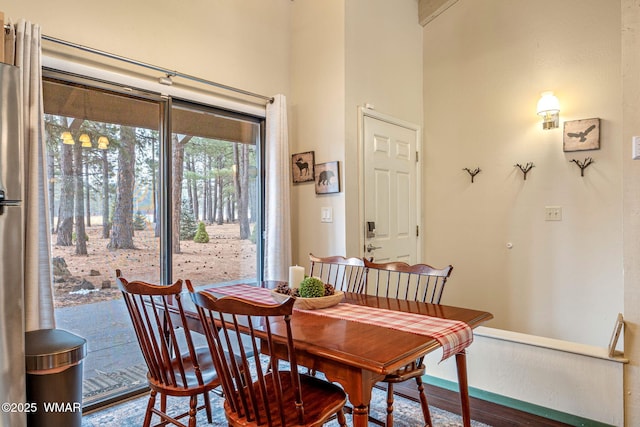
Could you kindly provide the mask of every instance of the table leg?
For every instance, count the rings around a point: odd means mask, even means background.
[[[355,407],[354,405],[352,414],[353,420],[352,422],[354,427],[367,427],[369,423],[368,424],[369,416],[368,418],[369,410],[368,405],[360,405]]]
[[[368,427],[369,423],[369,405],[371,398],[372,388],[375,383],[381,379],[380,375],[376,376],[367,371],[355,369],[350,371],[347,375],[340,375],[346,372],[336,372],[337,375],[333,375],[334,372],[325,372],[325,376],[329,381],[340,383],[348,396],[348,399],[353,408],[352,413],[352,423],[353,427]]]
[[[456,354],[456,362],[460,397],[463,422],[463,427],[471,427],[470,407],[470,403],[468,389],[468,384],[466,360],[466,354],[465,350],[463,350]]]

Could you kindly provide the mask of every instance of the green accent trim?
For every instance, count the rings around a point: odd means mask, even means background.
[[[574,426],[597,427],[614,427],[612,425],[584,418],[530,403],[507,397],[497,394],[472,387],[469,387],[469,396],[487,401],[542,417]],[[425,382],[431,385],[455,392],[458,392],[458,384],[451,381],[431,376],[425,375],[423,378]]]

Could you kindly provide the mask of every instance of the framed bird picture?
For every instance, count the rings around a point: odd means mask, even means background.
[[[593,150],[600,149],[600,118],[593,118],[591,119],[587,119],[564,122],[563,143],[563,151],[567,152],[587,150]]]

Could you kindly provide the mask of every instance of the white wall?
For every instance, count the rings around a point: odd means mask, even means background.
[[[340,162],[341,190],[339,194],[317,196],[311,183],[296,184],[292,192],[292,216],[294,228],[294,261],[308,267],[309,252],[320,256],[335,255],[362,256],[357,239],[362,228],[358,216],[358,174],[357,107],[369,103],[374,104],[378,111],[418,124],[422,122],[422,93],[421,28],[418,24],[417,0],[388,1],[384,0],[332,0],[328,1],[296,0],[292,5],[292,95],[291,99],[292,135],[292,153],[314,150],[316,163],[336,160]],[[329,224],[320,222],[320,207],[333,207],[334,222]]]
[[[344,110],[345,96],[345,58],[344,35],[345,21],[343,0],[332,0],[320,2],[308,0],[299,0],[292,3],[291,64],[291,90],[290,111],[291,133],[290,137],[291,153],[314,151],[316,164],[336,160],[340,162],[340,173],[344,171],[344,144],[345,122]],[[308,256],[310,252],[320,255],[345,253],[345,230],[346,226],[344,214],[345,192],[325,195],[316,195],[313,181],[294,185],[291,193],[292,207],[293,261],[308,269]],[[321,206],[333,208],[333,223],[320,223]]]
[[[54,5],[44,0],[20,0],[2,5],[6,19],[11,18],[15,22],[21,18],[40,24],[43,34],[195,76],[266,95],[289,92],[289,24],[290,0],[240,0],[231,2],[219,0],[189,2],[189,6],[167,0],[148,2],[131,1],[89,2],[77,0],[59,0]],[[59,46],[44,41],[42,48],[46,51]]]
[[[446,295],[446,303],[489,310],[496,318],[488,326],[606,347],[617,313],[623,311],[622,228],[622,144],[620,4],[609,0],[546,0],[535,2],[524,0],[461,0],[424,28],[424,65],[425,213],[426,217],[425,260],[436,265],[454,264],[454,270]],[[601,150],[564,154],[562,146],[562,121],[600,117],[601,121]],[[535,110],[541,91],[554,90],[562,105],[560,129],[543,131]],[[544,222],[544,206],[562,205],[563,221]],[[587,155],[595,160],[582,177],[571,159],[583,160]],[[526,180],[514,164],[535,163]],[[464,168],[482,168],[472,185]]]

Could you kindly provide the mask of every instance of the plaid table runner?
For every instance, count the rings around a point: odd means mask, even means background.
[[[211,288],[205,290],[212,293],[219,293],[225,295],[232,296],[264,304],[274,305],[276,302],[271,295],[271,290],[250,285],[244,284],[234,284],[221,287]]]
[[[341,303],[335,306],[319,310],[297,310],[322,316],[342,319],[400,330],[430,337],[437,340],[441,344],[443,351],[442,361],[463,350],[473,342],[473,331],[465,322],[445,319],[412,313],[401,312],[390,310],[345,303]],[[271,297],[271,290],[248,285],[240,284],[208,289],[208,291],[250,300],[267,304],[272,304],[276,301]]]

